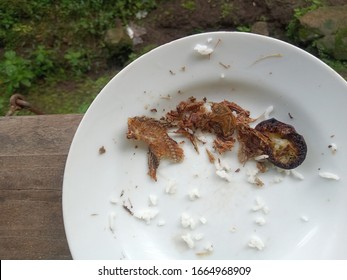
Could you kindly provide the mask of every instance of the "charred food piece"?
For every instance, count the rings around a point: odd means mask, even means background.
[[[161,122],[152,118],[144,117],[134,117],[128,119],[128,126],[127,139],[133,139],[142,141],[148,144],[149,149],[148,158],[148,162],[149,170],[148,174],[156,181],[157,180],[156,173],[158,167],[162,158],[167,158],[175,162],[181,162],[184,157],[184,152],[179,146],[176,141],[169,137],[167,133],[167,129],[164,123]]]
[[[271,118],[260,123],[254,128],[263,134],[268,137],[267,145],[264,149],[265,154],[269,156],[268,160],[278,167],[285,169],[291,169],[295,168],[301,164],[305,160],[307,152],[307,146],[305,141],[302,135],[298,134],[293,126],[281,122],[273,118]]]

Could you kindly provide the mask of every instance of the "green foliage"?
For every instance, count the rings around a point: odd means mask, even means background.
[[[323,6],[323,4],[322,0],[306,0],[307,4],[309,4],[305,7],[299,8],[294,9],[294,13],[293,18],[289,23],[287,27],[287,36],[295,41],[297,41],[297,35],[299,31],[300,23],[300,18],[307,13],[314,10],[318,9],[318,8]]]
[[[92,59],[104,59],[105,66],[109,58],[105,56],[103,40],[106,30],[115,26],[117,18],[125,24],[130,20],[135,18],[138,11],[148,11],[156,7],[158,1],[152,0],[119,0],[115,1],[101,0],[63,0],[59,1],[51,0],[0,0],[0,48],[4,49],[4,55],[0,57],[0,90],[10,94],[17,90],[29,88],[34,81],[45,79],[53,80],[60,78],[62,74],[79,77],[91,69]]]
[[[0,63],[0,88],[5,90],[6,95],[9,95],[15,91],[22,88],[26,88],[30,87],[35,75],[31,66],[30,60],[28,60],[17,55],[15,51],[6,51],[4,54],[4,59]]]
[[[82,49],[78,50],[69,49],[65,55],[64,56],[65,59],[68,65],[70,70],[74,73],[79,76],[84,73],[87,72],[90,68],[90,61],[88,57],[87,52],[83,50]]]
[[[30,58],[32,62],[33,68],[33,69],[35,76],[39,78],[43,78],[47,77],[53,73],[54,73],[55,68],[56,60],[55,54],[53,50],[47,49],[42,45],[40,45],[31,53]]]
[[[250,26],[244,25],[240,26],[237,26],[236,29],[237,31],[244,32],[250,32],[251,30]]]
[[[196,2],[193,0],[185,0],[181,2],[181,6],[185,9],[191,11],[197,10],[196,9]]]
[[[224,19],[230,16],[231,15],[234,8],[232,3],[229,3],[229,0],[225,0],[221,5],[221,18]]]

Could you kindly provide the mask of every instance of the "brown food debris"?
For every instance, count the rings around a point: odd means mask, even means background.
[[[214,163],[215,162],[215,158],[211,151],[209,151],[206,147],[206,150],[208,157],[210,163]]]
[[[198,141],[201,141],[194,135],[198,131],[210,133],[216,136],[213,143],[214,150],[220,154],[233,150],[237,138],[239,143],[238,158],[241,164],[245,164],[248,160],[261,155],[269,155],[268,160],[278,167],[286,169],[293,169],[302,163],[306,156],[307,148],[303,137],[295,131],[293,126],[280,122],[273,118],[259,123],[254,129],[249,125],[257,119],[250,118],[250,112],[241,107],[237,104],[226,100],[219,102],[215,102],[207,103],[207,99],[199,100],[192,96],[188,100],[180,102],[175,109],[170,111],[163,117],[158,120],[146,117],[134,117],[128,119],[128,129],[127,138],[144,141],[149,147],[148,159],[149,171],[149,175],[156,181],[156,171],[162,158],[168,158],[175,162],[179,162],[183,160],[184,156],[183,151],[173,139],[168,136],[167,130],[170,128],[176,128],[175,133],[179,134],[187,138],[193,145],[195,150],[199,153],[198,146]],[[257,163],[258,168],[262,173],[267,170],[265,163]],[[206,148],[210,163],[215,161],[213,154]],[[263,182],[259,179],[256,183],[258,186],[262,186]]]
[[[106,151],[106,150],[104,146],[101,146],[99,149],[99,154],[101,155],[107,152]]]
[[[269,156],[268,160],[278,167],[285,169],[292,169],[298,166],[305,160],[307,152],[307,147],[304,139],[302,135],[298,134],[293,126],[283,123],[273,118],[272,119],[266,120],[258,124],[255,128],[258,131],[269,139],[266,146],[264,148],[264,152]]]
[[[133,211],[128,207],[130,206],[128,206],[124,204],[122,206],[124,210],[125,208],[126,212],[127,212],[131,215],[133,216],[134,215]]]
[[[152,118],[144,117],[134,117],[128,119],[128,126],[127,139],[133,139],[143,141],[148,145],[149,149],[148,156],[149,174],[152,179],[157,180],[156,173],[158,167],[162,158],[167,158],[175,162],[181,162],[184,157],[184,153],[182,149],[178,146],[177,142],[168,136],[167,132],[167,128],[165,124],[159,121]]]

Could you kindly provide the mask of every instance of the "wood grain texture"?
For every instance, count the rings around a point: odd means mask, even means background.
[[[64,230],[62,214],[62,188],[64,168],[70,145],[77,127],[81,120],[82,115],[46,115],[42,116],[8,117],[0,117],[0,259],[71,259]]]

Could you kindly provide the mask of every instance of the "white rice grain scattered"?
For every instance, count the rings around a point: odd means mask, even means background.
[[[238,229],[234,226],[233,225],[230,229],[230,232],[235,233],[237,230]]]
[[[255,212],[259,211],[263,211],[264,214],[268,214],[269,212],[269,208],[265,203],[260,197],[256,197],[255,201],[255,205],[252,208],[253,211]]]
[[[301,173],[294,169],[290,170],[290,171],[293,176],[294,177],[301,180],[304,180],[304,177]]]
[[[262,251],[265,247],[265,245],[263,241],[257,236],[253,236],[248,243],[248,246],[251,248],[258,249],[256,250]]]
[[[303,215],[302,214],[301,219],[302,221],[307,222],[309,221],[309,218],[307,216]]]
[[[255,223],[260,226],[262,226],[266,224],[266,219],[263,217],[260,216],[255,219]]]
[[[195,233],[194,235],[194,239],[197,241],[199,241],[203,239],[204,238],[204,234],[202,233]]]
[[[181,216],[181,224],[183,228],[189,228],[194,229],[196,225],[196,223],[194,219],[188,214],[186,213],[182,213]]]
[[[274,108],[272,105],[270,106],[265,110],[264,115],[264,119],[266,120],[270,118],[270,114],[273,112]]]
[[[328,147],[329,147],[333,154],[335,154],[337,150],[337,145],[335,143],[331,143]]]
[[[156,206],[158,202],[158,197],[156,195],[150,194],[149,197],[149,206]]]
[[[200,220],[201,224],[206,224],[207,223],[207,219],[203,216],[201,218],[200,216],[199,222]]]
[[[275,176],[274,178],[273,176],[272,183],[279,183],[283,181],[283,177],[278,176]]]
[[[118,204],[119,202],[118,198],[115,196],[111,196],[110,199],[110,203],[113,204]]]
[[[143,220],[147,223],[145,224],[150,224],[151,220],[155,218],[158,215],[159,211],[158,209],[154,208],[147,208],[149,209],[144,209],[139,211],[135,213],[134,214],[135,217],[139,219]]]
[[[340,180],[340,177],[336,174],[329,172],[319,172],[319,176],[326,179],[339,180]]]
[[[198,44],[194,47],[194,50],[198,52],[200,54],[205,56],[206,55],[210,55],[213,51],[214,50],[206,45]]]
[[[176,193],[177,188],[176,186],[176,182],[172,180],[170,180],[166,186],[165,191],[166,193],[171,195]]]
[[[256,168],[250,169],[252,168],[248,168],[246,172],[247,178],[247,182],[260,186],[264,184],[263,183],[259,178],[257,175],[259,173],[259,169],[255,167]]]
[[[190,233],[187,233],[181,236],[182,239],[190,249],[193,249],[195,247],[195,243]]]
[[[225,170],[216,170],[216,175],[228,182],[231,182],[232,180],[231,174],[230,176]]]
[[[214,251],[214,247],[212,243],[208,242],[210,243],[206,243],[204,247],[204,251],[205,250],[210,253]]]
[[[108,219],[109,225],[109,229],[112,231],[110,232],[114,232],[115,228],[115,224],[114,222],[116,217],[116,213],[112,211],[112,212],[109,213]]]
[[[200,192],[199,194],[199,189],[197,188],[193,188],[195,189],[190,190],[188,194],[189,199],[192,201],[193,201],[201,197]]]
[[[254,158],[255,161],[261,161],[265,159],[269,158],[269,156],[264,154],[265,155],[261,155]]]

